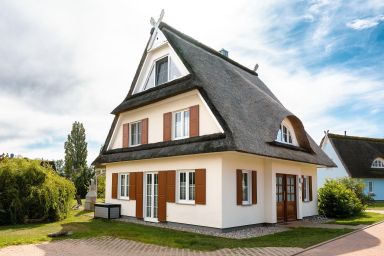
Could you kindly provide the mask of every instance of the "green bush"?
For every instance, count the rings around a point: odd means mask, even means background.
[[[372,195],[369,195],[365,194],[364,190],[365,188],[365,184],[363,180],[355,178],[345,177],[343,178],[337,179],[348,188],[352,190],[354,192],[361,202],[365,206],[370,203],[373,202],[373,198]]]
[[[103,175],[101,175],[97,176],[97,197],[100,198],[105,199],[105,185],[106,177],[104,173]]]
[[[319,213],[327,216],[328,217],[333,217],[340,218],[354,216],[359,214],[363,211],[365,207],[357,196],[354,191],[347,187],[344,183],[339,180],[327,180],[323,187],[322,186],[319,190],[318,202],[319,206]]]
[[[19,159],[4,158],[0,163],[0,225],[31,222],[52,221],[59,220],[65,218],[70,210],[71,204],[75,194],[75,188],[73,183],[55,173],[55,171],[46,166],[41,166],[41,161],[37,160]]]

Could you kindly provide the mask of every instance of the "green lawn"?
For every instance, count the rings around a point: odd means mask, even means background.
[[[369,225],[384,220],[384,215],[382,214],[371,212],[365,212],[360,215],[354,217],[339,219],[328,223],[334,224],[353,225],[361,225],[359,224]]]
[[[374,202],[368,205],[368,209],[377,210],[384,210],[384,202]]]
[[[6,226],[0,227],[0,247],[17,244],[34,243],[53,240],[45,235],[62,230],[69,230],[74,232],[69,238],[83,238],[101,236],[112,236],[120,238],[178,248],[187,248],[197,250],[214,250],[223,248],[246,247],[284,246],[291,247],[300,247],[304,248],[344,234],[350,232],[350,229],[344,229],[340,230],[334,229],[310,228],[298,228],[276,234],[255,238],[238,240],[234,239],[220,238],[196,234],[135,224],[113,221],[97,219],[93,219],[90,214],[83,211],[73,211],[67,219],[55,223]]]

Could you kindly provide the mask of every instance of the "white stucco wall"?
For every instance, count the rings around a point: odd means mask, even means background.
[[[325,168],[327,167],[318,168],[317,171],[318,177],[317,184],[319,188],[325,183],[326,179],[332,179],[336,178],[347,177],[349,176],[334,148],[332,144],[327,137],[326,139],[325,137],[324,143],[323,141],[322,149],[331,159],[337,166],[338,167]]]
[[[222,218],[221,210],[222,206],[221,196],[222,192],[221,171],[221,156],[218,154],[204,154],[198,155],[175,157],[134,161],[111,164],[106,165],[106,203],[117,203],[122,205],[122,215],[131,216],[135,216],[136,204],[136,200],[123,200],[111,198],[111,187],[112,173],[137,172],[135,171],[151,172],[165,170],[180,170],[206,168],[206,205],[190,205],[175,203],[167,203],[167,221],[181,223],[211,227],[221,228]]]
[[[189,92],[179,95],[130,111],[125,112],[120,115],[111,139],[108,149],[122,148],[122,139],[123,133],[122,128],[123,124],[138,121],[148,117],[148,143],[154,143],[163,141],[163,113],[172,112],[188,108],[195,105],[199,105],[199,129],[200,135],[205,135],[224,132],[223,130],[197,89]]]
[[[177,170],[206,168],[206,205],[188,205],[176,203],[167,203],[167,221],[218,228],[225,228],[262,223],[276,223],[276,174],[281,173],[297,175],[297,179],[302,175],[308,175],[313,177],[313,202],[302,202],[301,185],[297,180],[297,207],[298,219],[317,214],[317,203],[316,166],[314,165],[274,159],[237,152],[225,152],[221,153],[214,153],[133,161],[106,165],[106,203],[118,203],[122,205],[122,215],[135,216],[136,200],[129,200],[111,199],[111,177],[114,172],[134,172],[138,171],[149,172],[165,170]],[[257,171],[257,205],[238,206],[236,202],[236,169],[253,170]]]
[[[222,175],[223,193],[221,198],[223,207],[222,211],[223,217],[223,228],[255,224],[264,222],[264,205],[265,201],[264,196],[264,174],[263,161],[261,158],[257,158],[247,154],[241,154],[233,152],[234,153],[223,153],[223,173]],[[237,205],[237,196],[236,169],[251,170],[257,171],[257,204],[253,205]]]
[[[262,223],[276,223],[276,173],[297,175],[297,192],[297,218],[302,219],[303,217],[316,215],[318,214],[317,205],[317,200],[316,167],[315,165],[275,159],[236,152],[227,152],[223,154],[223,194],[222,198],[223,212],[223,228]],[[257,171],[257,196],[258,200],[256,205],[239,206],[236,203],[236,169],[254,170]],[[305,175],[312,176],[313,192],[313,201],[309,202],[302,202],[301,184],[299,182],[300,175]]]

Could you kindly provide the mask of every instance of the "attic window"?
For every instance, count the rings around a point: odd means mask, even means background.
[[[138,90],[139,91],[143,91],[165,83],[178,78],[181,76],[181,72],[177,66],[174,60],[174,59],[167,55],[155,61],[152,65],[143,88]]]
[[[380,158],[376,158],[372,163],[371,167],[374,168],[384,168],[384,160]]]
[[[292,134],[293,134],[292,132],[286,125],[282,124],[280,126],[279,132],[278,130],[276,141],[288,144],[293,144]]]
[[[168,56],[165,57],[156,61],[155,64],[156,73],[155,74],[155,86],[162,84],[168,81]]]

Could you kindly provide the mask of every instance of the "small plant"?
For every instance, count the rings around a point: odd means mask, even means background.
[[[365,205],[361,201],[354,191],[348,187],[345,183],[339,180],[327,180],[323,187],[322,186],[319,190],[318,202],[319,206],[319,213],[327,216],[328,217],[344,218],[345,217],[355,216],[361,213],[365,209]]]

